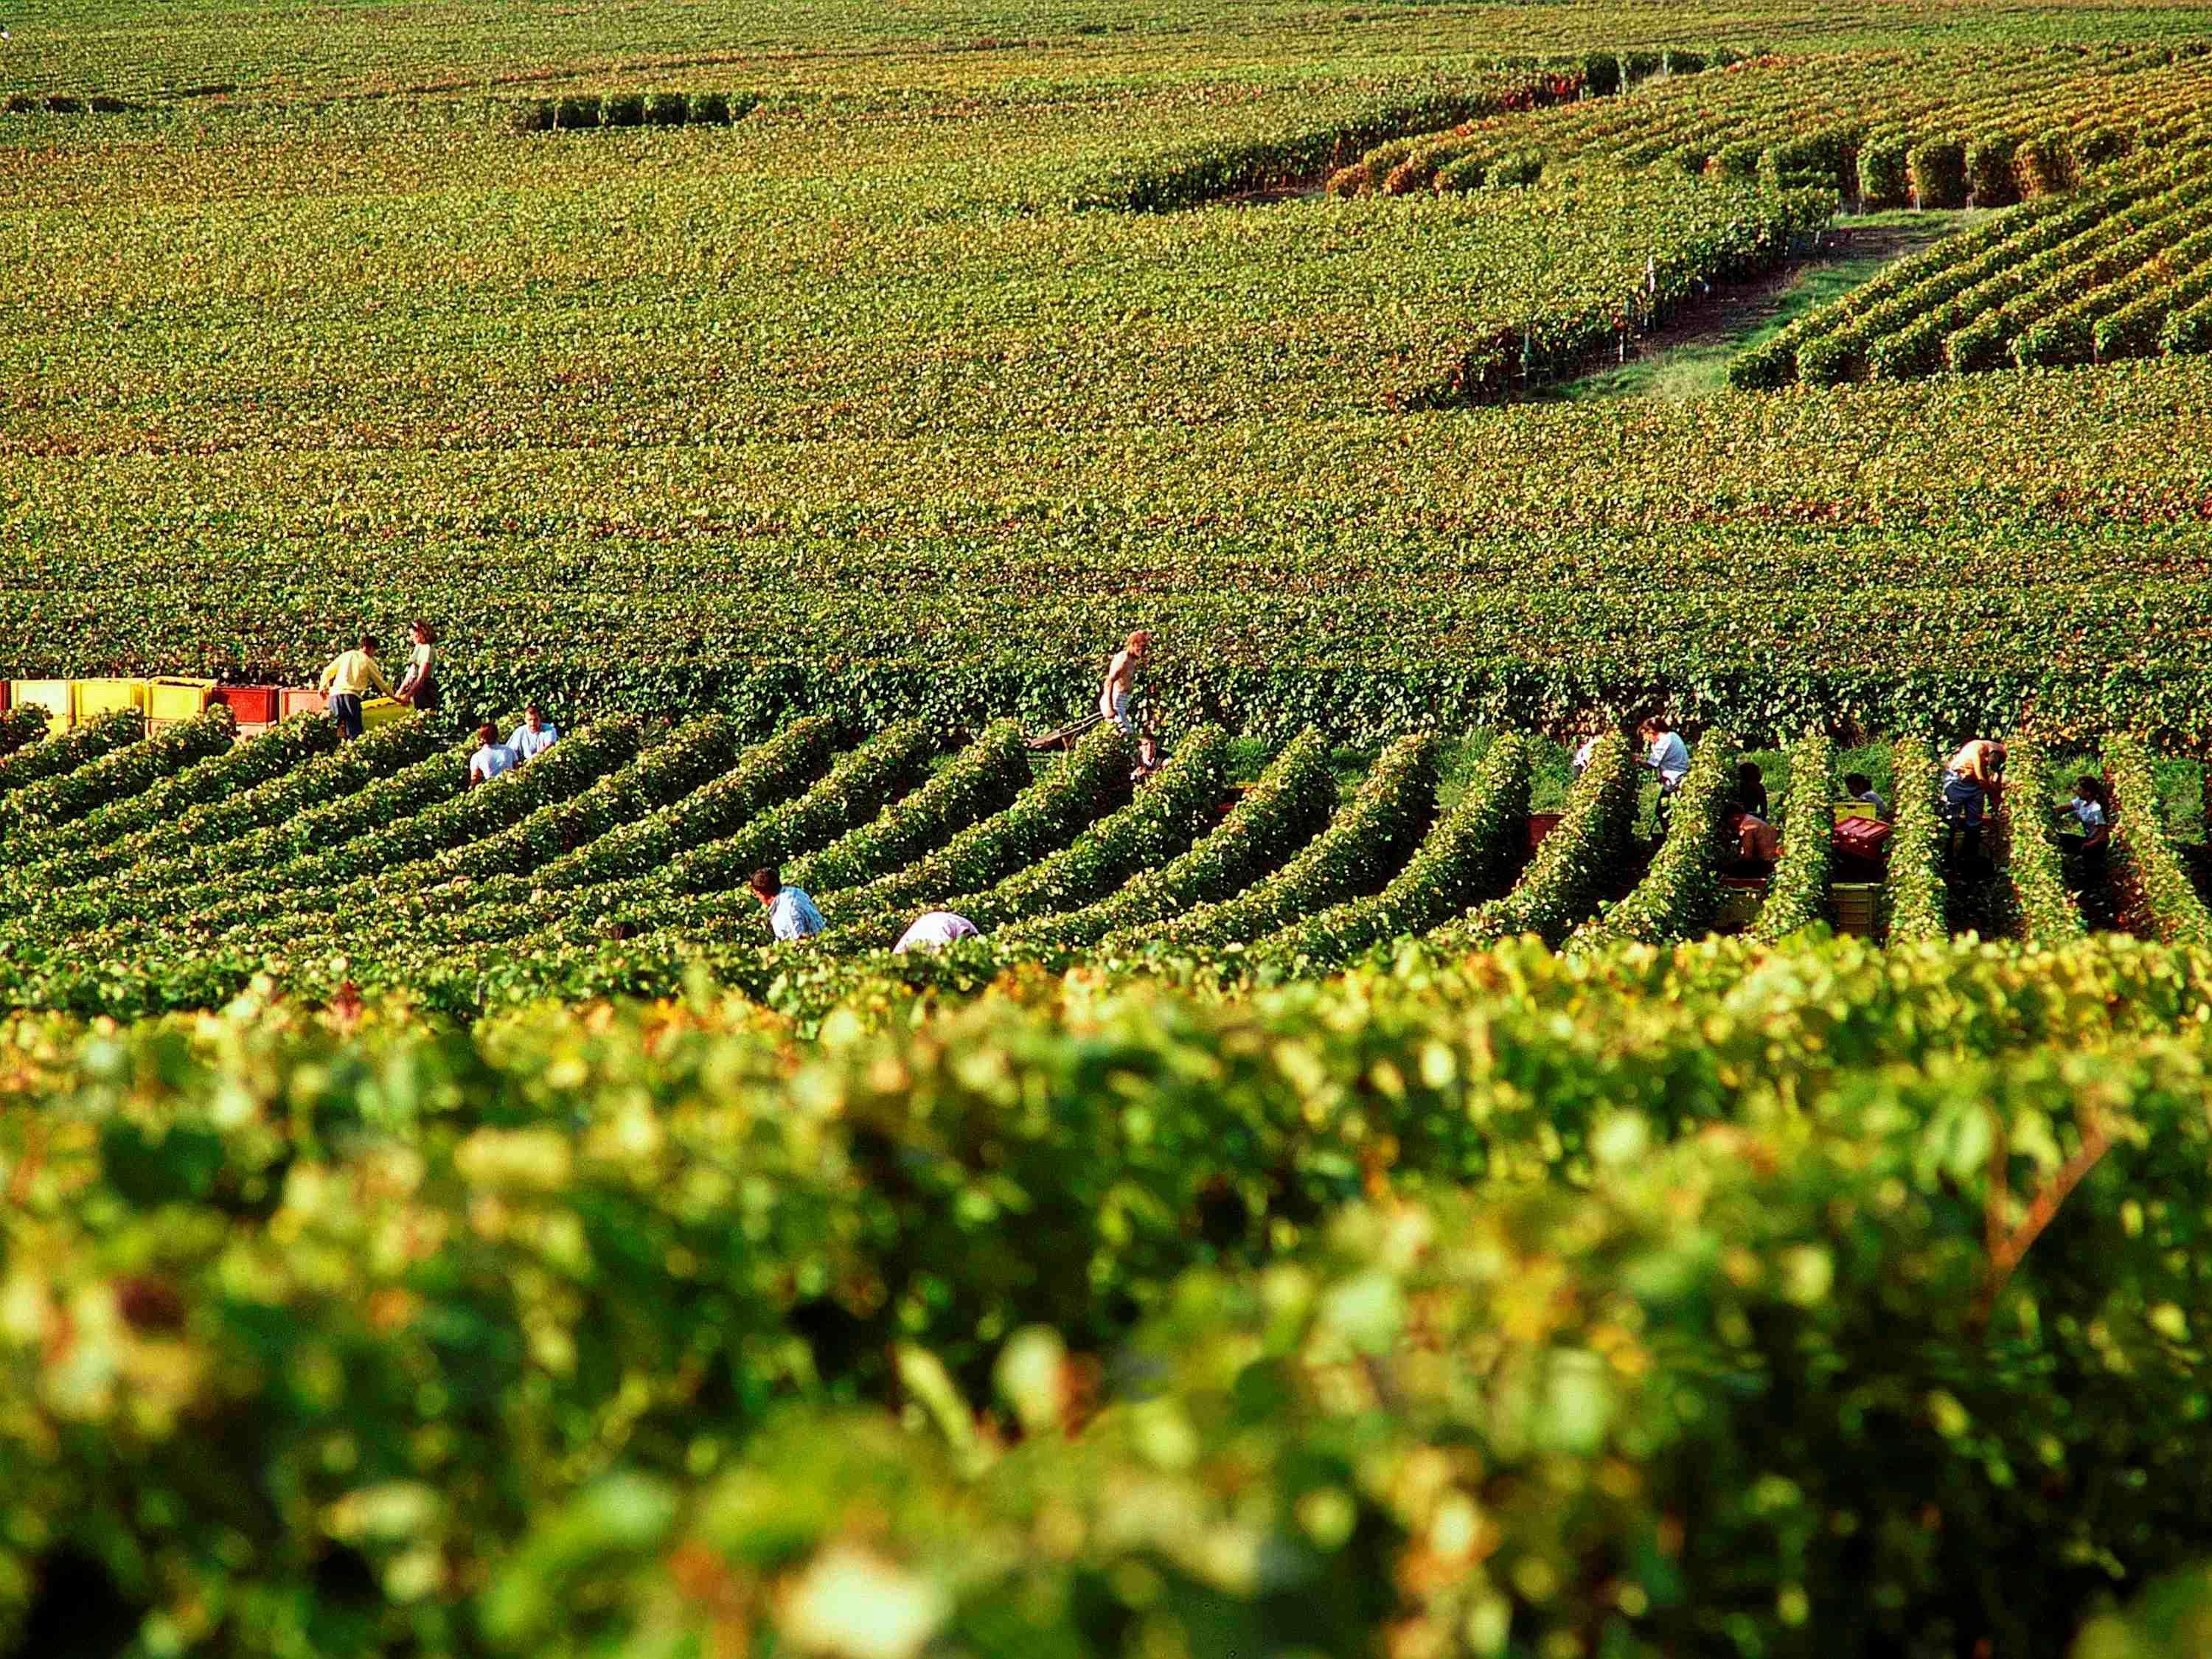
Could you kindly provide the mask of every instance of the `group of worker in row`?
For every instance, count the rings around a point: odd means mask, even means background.
[[[2001,740],[1976,738],[1963,744],[1947,763],[1940,797],[1942,817],[1958,832],[1961,854],[1970,860],[1978,856],[1984,818],[2002,805],[2008,750]],[[1743,866],[1771,866],[1779,855],[1780,834],[1771,821],[1763,775],[1755,763],[1740,764],[1735,790],[1723,814],[1720,832]],[[1657,715],[1641,721],[1637,732],[1644,747],[1638,763],[1657,775],[1662,817],[1687,777],[1691,763],[1690,748],[1669,720]],[[2070,818],[2080,827],[2081,853],[2101,856],[2107,846],[2112,811],[2108,787],[2100,777],[2085,774],[2075,780],[2072,799],[2053,811],[2057,818]],[[1844,796],[1851,803],[1873,806],[1876,821],[1888,824],[1891,807],[1865,774],[1851,773],[1844,779]],[[1602,732],[1591,732],[1575,752],[1571,769],[1577,777],[1588,768]]]
[[[1157,732],[1143,719],[1139,702],[1138,677],[1152,647],[1152,635],[1142,629],[1129,634],[1122,647],[1109,659],[1098,699],[1097,721],[1114,726],[1137,745],[1133,782],[1141,781],[1158,769],[1164,757]],[[748,887],[763,908],[772,935],[780,943],[810,938],[823,930],[825,921],[809,893],[783,882],[773,866],[754,871]],[[919,949],[939,949],[981,933],[971,919],[942,908],[926,912],[909,925],[892,948],[895,955]]]
[[[362,701],[374,690],[424,713],[441,708],[434,629],[419,620],[410,627],[412,650],[407,669],[395,688],[378,662],[379,641],[368,633],[326,667],[319,682],[343,738],[358,738],[363,730]],[[1957,830],[1966,857],[1978,857],[1984,818],[2002,803],[2007,753],[2002,741],[1977,738],[1964,744],[1946,765],[1941,798],[1943,817]],[[1765,873],[1778,860],[1781,843],[1760,768],[1749,761],[1741,763],[1720,826],[1721,840],[1735,856],[1736,873]],[[1152,635],[1138,629],[1109,659],[1100,691],[1097,718],[1146,745],[1136,776],[1141,778],[1159,764],[1157,735],[1141,725],[1136,701],[1138,673],[1151,653]],[[468,774],[471,786],[488,781],[541,754],[558,739],[558,731],[533,702],[503,744],[493,725],[481,726]],[[774,866],[754,871],[748,881],[778,942],[802,939],[823,931],[824,918],[809,894],[783,883]],[[1655,714],[1636,728],[1644,749],[1638,763],[1656,775],[1662,822],[1691,771],[1691,748],[1669,720]],[[2074,798],[2057,811],[2080,824],[2083,851],[2100,855],[2106,845],[2112,813],[2109,794],[2101,779],[2085,775],[2075,781]],[[951,911],[933,910],[915,920],[893,949],[941,948],[980,932],[971,921]],[[1891,819],[1891,807],[1865,774],[1851,773],[1843,781],[1848,802],[1872,809],[1874,821],[1886,828],[1858,839],[1877,848]],[[1573,755],[1571,770],[1578,777],[1590,763],[1603,731],[1593,727]]]
[[[372,693],[388,696],[418,712],[434,713],[443,706],[435,666],[435,633],[428,623],[417,620],[410,629],[413,647],[408,669],[395,688],[378,661],[380,642],[374,634],[362,634],[356,647],[334,659],[324,671],[319,684],[343,739],[350,740],[363,735],[363,699]],[[502,742],[496,726],[487,722],[476,730],[478,746],[470,759],[468,787],[487,782],[544,752],[558,739],[559,732],[534,701],[525,706],[522,720]]]

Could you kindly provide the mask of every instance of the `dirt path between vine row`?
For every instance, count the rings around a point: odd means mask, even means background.
[[[1711,288],[1705,295],[1682,303],[1650,332],[1631,338],[1625,359],[1616,345],[1598,348],[1572,370],[1521,395],[1533,401],[1632,396],[1689,396],[1723,374],[1725,360],[1779,318],[1809,308],[1802,289],[1815,283],[1835,291],[1814,296],[1813,303],[1826,303],[1894,260],[1923,248],[1960,228],[1969,216],[1954,211],[1921,215],[1885,214],[1869,222],[1844,222],[1824,229],[1819,248],[1758,278]],[[1670,370],[1683,385],[1674,387],[1665,379]]]
[[[1632,343],[1631,361],[1723,336],[1747,336],[1770,323],[1784,307],[1787,297],[1814,267],[1864,261],[1878,267],[1923,248],[1956,227],[1953,215],[1931,216],[1927,227],[1887,222],[1863,226],[1834,225],[1823,232],[1820,250],[1747,282],[1713,288],[1704,298],[1682,305],[1659,326]]]

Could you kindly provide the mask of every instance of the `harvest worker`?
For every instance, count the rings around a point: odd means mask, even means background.
[[[1996,808],[2002,802],[2006,750],[2002,741],[1978,739],[1966,743],[1948,764],[1941,795],[1947,817],[1961,829],[1964,853],[1970,860],[1978,853],[1984,810]]]
[[[370,689],[388,695],[392,689],[391,683],[374,660],[379,646],[374,635],[362,634],[356,648],[342,653],[325,668],[319,679],[319,689],[328,696],[330,710],[343,739],[358,738],[363,732],[362,699]]]
[[[2086,775],[2076,779],[2073,799],[2057,811],[2059,817],[2072,817],[2081,829],[2081,853],[2094,856],[2101,855],[2107,847],[2110,830],[2110,793],[2101,778]]]
[[[545,719],[541,707],[533,702],[526,705],[523,721],[509,737],[507,745],[512,750],[518,763],[532,760],[556,742],[558,736],[557,729]]]
[[[499,743],[495,726],[487,723],[478,727],[479,747],[471,759],[468,787],[489,781],[516,765],[516,756],[511,748]]]
[[[1680,789],[1691,765],[1688,748],[1668,720],[1658,715],[1645,719],[1638,727],[1639,735],[1648,744],[1647,754],[1640,763],[1654,770],[1658,776],[1662,799],[1672,795]]]
[[[821,932],[826,925],[818,909],[805,890],[782,884],[777,870],[772,866],[754,871],[748,880],[750,890],[765,908],[774,937],[781,942],[808,938]]]
[[[424,713],[437,713],[442,701],[434,665],[435,634],[428,622],[419,620],[411,624],[410,633],[413,647],[410,664],[394,696],[396,700]]]
[[[1875,807],[1878,822],[1888,822],[1891,815],[1888,803],[1876,790],[1870,778],[1863,773],[1853,773],[1844,777],[1844,786],[1847,798],[1853,801],[1871,805]]]
[[[1138,670],[1149,653],[1152,636],[1147,631],[1140,629],[1129,634],[1122,649],[1111,659],[1103,681],[1099,702],[1100,715],[1133,739],[1138,736],[1137,720],[1130,707],[1136,695],[1135,684]]]
[[[1763,821],[1768,817],[1769,801],[1761,769],[1754,763],[1747,760],[1738,765],[1735,803],[1749,815]]]
[[[959,939],[977,937],[980,932],[972,921],[958,914],[945,910],[933,910],[924,914],[908,928],[893,948],[893,954],[903,954],[914,949],[940,950]]]

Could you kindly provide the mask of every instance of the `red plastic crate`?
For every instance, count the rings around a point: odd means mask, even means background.
[[[214,689],[213,700],[228,707],[237,725],[242,727],[250,725],[267,725],[279,718],[280,690],[272,686],[219,686]]]
[[[1528,847],[1531,853],[1534,852],[1560,822],[1564,814],[1558,812],[1530,813],[1528,821]]]

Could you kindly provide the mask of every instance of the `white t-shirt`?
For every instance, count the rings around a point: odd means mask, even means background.
[[[2106,824],[2106,814],[2102,806],[2095,801],[2077,798],[2069,803],[2065,810],[2076,818],[2086,835],[2092,835]]]
[[[1573,773],[1578,775],[1586,769],[1593,758],[1599,739],[1598,736],[1593,735],[1585,738],[1571,757],[1571,769]]]
[[[509,737],[507,745],[514,752],[518,761],[527,762],[553,744],[558,736],[556,726],[549,721],[544,723],[539,730],[532,732],[526,722],[518,726]]]
[[[954,912],[937,910],[923,914],[905,933],[893,948],[894,954],[904,953],[913,948],[941,949],[958,939],[978,936],[979,931],[973,922]]]
[[[1679,733],[1668,732],[1658,734],[1652,739],[1648,754],[1649,762],[1669,787],[1679,786],[1686,776],[1690,766],[1690,757],[1686,746]]]
[[[517,763],[517,757],[512,747],[496,744],[488,744],[480,746],[471,758],[470,770],[472,780],[488,781],[500,775]]]

